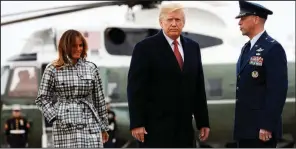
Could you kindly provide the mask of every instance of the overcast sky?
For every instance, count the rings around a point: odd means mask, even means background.
[[[104,8],[94,9],[81,12],[64,15],[31,21],[1,27],[1,65],[4,64],[5,60],[9,57],[18,53],[21,49],[24,43],[24,39],[25,39],[34,31],[38,29],[48,28],[54,26],[61,26],[70,28],[73,26],[95,26],[95,24],[103,23],[108,21],[115,22],[121,22],[125,20],[123,14],[127,11],[126,7],[106,7]],[[295,45],[295,41],[291,37],[295,37],[295,1],[255,1],[265,6],[273,11],[275,14],[268,18],[268,22],[266,25],[266,30],[277,39],[281,42],[287,42]],[[1,15],[37,9],[40,9],[52,7],[69,5],[87,3],[92,3],[95,1],[33,1],[21,1],[17,2],[11,1],[1,1]],[[228,7],[223,15],[229,25],[234,27],[234,29],[238,29],[237,22],[234,18],[238,13],[239,10],[237,1],[227,2],[229,5]]]

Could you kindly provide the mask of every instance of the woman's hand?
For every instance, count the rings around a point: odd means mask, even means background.
[[[105,131],[102,132],[102,137],[103,143],[107,142],[109,138],[109,136],[107,132]]]

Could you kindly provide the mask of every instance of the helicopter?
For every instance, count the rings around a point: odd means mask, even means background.
[[[66,29],[55,27],[34,32],[30,37],[21,54],[12,57],[1,69],[1,126],[3,129],[3,122],[10,114],[11,106],[16,103],[21,105],[22,111],[28,118],[31,122],[31,130],[29,140],[29,147],[51,147],[50,137],[50,133],[51,124],[47,123],[40,112],[36,107],[34,101],[37,95],[38,87],[44,70],[48,63],[55,59],[57,54],[57,43],[61,35]],[[86,38],[89,44],[88,60],[94,62],[99,68],[103,82],[104,94],[111,98],[111,106],[116,114],[116,118],[118,122],[118,138],[122,143],[119,147],[129,147],[133,145],[134,141],[129,131],[129,120],[127,99],[126,92],[126,82],[133,46],[139,41],[160,31],[160,27],[154,23],[139,23],[127,22],[120,24],[110,24],[93,27],[77,28]],[[224,147],[231,144],[232,136],[232,127],[234,116],[235,94],[235,66],[240,51],[228,45],[226,38],[223,34],[217,34],[216,30],[209,31],[205,24],[197,29],[189,26],[184,28],[183,35],[188,37],[200,43],[205,80],[211,127],[211,134],[208,141],[204,143],[198,142],[201,146]],[[295,58],[288,54],[289,85],[288,94],[283,114],[284,132],[285,135],[281,143],[285,146],[295,143],[296,135],[295,128],[296,124],[295,109]],[[19,73],[27,71],[32,82],[22,84],[28,85],[19,90],[15,89],[21,81],[18,77]],[[158,2],[151,3],[145,2],[144,4],[140,4],[144,10],[138,10],[144,14],[150,12],[157,11]],[[77,11],[103,6],[99,3],[90,5],[80,5],[71,9]],[[33,19],[42,18],[42,16],[36,16],[17,20],[2,23],[5,25],[16,23]],[[131,7],[135,6],[137,2],[127,1],[125,2],[120,2],[114,5],[127,5]],[[222,21],[217,20],[216,27],[220,26],[224,26]],[[1,146],[5,141],[1,131]],[[142,13],[135,13],[136,18],[140,17]],[[108,2],[105,6],[112,5]],[[111,2],[113,6],[116,2]],[[44,17],[53,15],[43,15]]]

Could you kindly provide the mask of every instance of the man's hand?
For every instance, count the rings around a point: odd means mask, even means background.
[[[144,127],[138,127],[140,128],[135,128],[131,130],[132,136],[138,140],[142,142],[144,142],[144,134],[148,134],[146,131]]]
[[[270,133],[269,131],[262,129],[260,129],[259,134],[259,139],[265,142],[266,141],[270,140],[272,137],[271,131]]]
[[[106,143],[108,141],[109,137],[108,133],[105,131],[102,132],[102,137],[103,143]]]
[[[211,128],[204,127],[200,129],[199,139],[202,141],[206,141],[209,135],[210,129]]]

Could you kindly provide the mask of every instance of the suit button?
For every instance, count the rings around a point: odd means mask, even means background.
[[[240,79],[240,75],[239,74],[238,79]]]
[[[239,90],[239,87],[236,87],[236,90]]]

